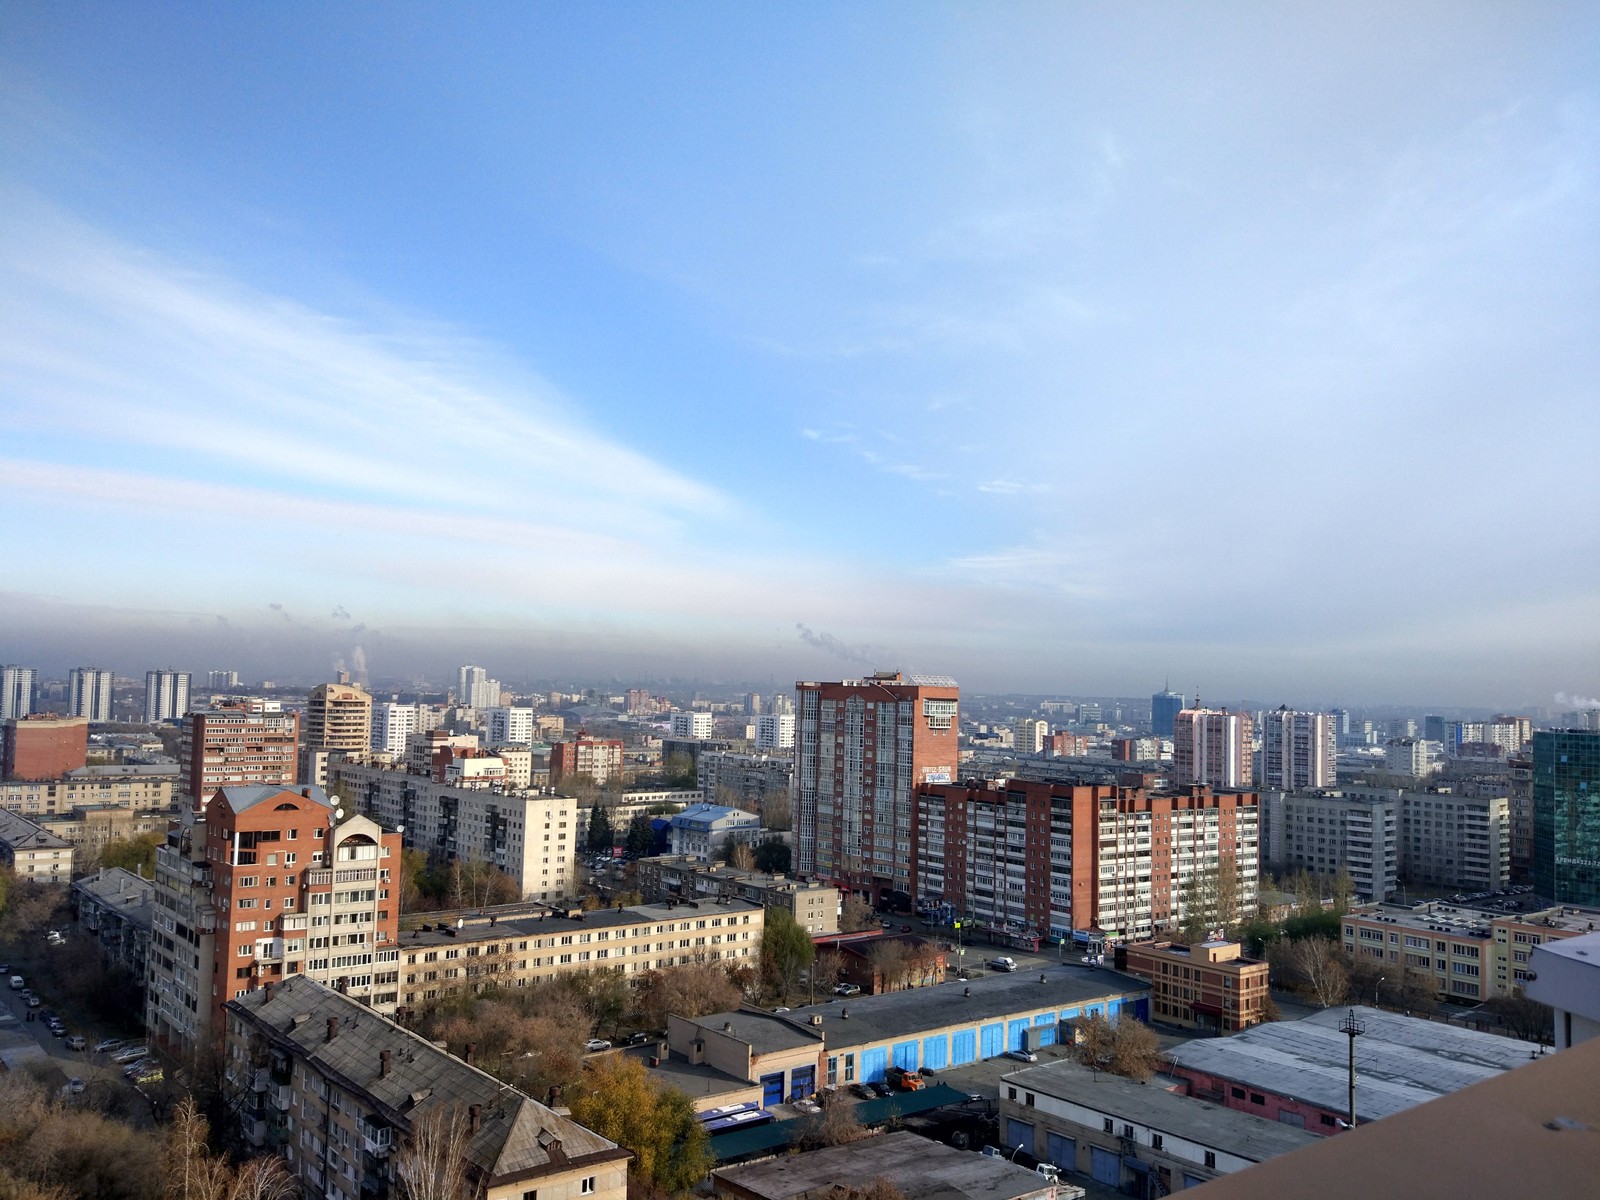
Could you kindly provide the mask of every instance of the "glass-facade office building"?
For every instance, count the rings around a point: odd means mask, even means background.
[[[1600,905],[1600,731],[1536,731],[1533,740],[1533,858],[1531,882],[1537,894],[1563,904]]]

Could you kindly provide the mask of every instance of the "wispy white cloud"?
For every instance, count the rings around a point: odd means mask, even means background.
[[[74,445],[136,455],[135,447],[181,451],[184,473],[203,479],[241,468],[318,492],[343,492],[395,498],[425,490],[445,509],[523,511],[585,529],[672,531],[687,522],[729,519],[736,511],[729,497],[593,430],[556,389],[466,336],[418,321],[361,319],[330,314],[131,247],[36,204],[24,204],[0,244],[0,298],[10,315],[0,333],[0,363],[11,383],[3,408],[9,424],[46,444],[53,435]]]

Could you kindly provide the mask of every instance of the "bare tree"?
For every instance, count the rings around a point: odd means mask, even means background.
[[[908,963],[908,951],[905,944],[896,939],[883,938],[873,942],[867,952],[867,958],[877,977],[879,991],[892,991],[903,985]]]
[[[1328,939],[1309,937],[1289,944],[1286,953],[1288,964],[1320,1006],[1326,1008],[1344,1001],[1348,992],[1349,977],[1340,948]]]
[[[742,998],[741,989],[718,964],[705,963],[664,968],[646,973],[638,983],[637,992],[641,1013],[654,1028],[665,1028],[668,1013],[690,1018],[737,1008]]]
[[[755,869],[754,853],[750,845],[745,842],[739,842],[734,845],[728,858],[728,865],[736,870],[749,872]]]
[[[802,1151],[852,1143],[869,1135],[856,1118],[854,1105],[840,1092],[824,1092],[818,1096],[821,1112],[810,1116],[801,1127],[798,1143]]]
[[[460,1105],[446,1107],[440,1105],[414,1122],[395,1161],[395,1176],[405,1200],[463,1200],[470,1195],[465,1152],[468,1142],[468,1121]]]
[[[192,1098],[186,1096],[175,1107],[162,1161],[162,1200],[289,1200],[299,1192],[298,1182],[280,1158],[264,1155],[234,1167],[225,1157],[211,1155],[207,1143],[210,1128]]]
[[[878,924],[878,918],[867,901],[852,893],[844,900],[839,919],[840,930],[844,932],[854,932],[872,928]]]
[[[1077,1056],[1082,1064],[1130,1078],[1147,1080],[1158,1068],[1161,1061],[1161,1047],[1155,1035],[1145,1024],[1128,1017],[1113,1024],[1100,1013],[1073,1020]]]

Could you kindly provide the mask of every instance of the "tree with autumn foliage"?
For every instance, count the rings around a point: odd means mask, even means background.
[[[633,1153],[629,1166],[630,1180],[635,1178],[670,1195],[682,1195],[704,1180],[714,1162],[709,1137],[689,1098],[680,1090],[653,1082],[640,1060],[623,1055],[610,1055],[589,1061],[571,1105],[572,1117],[580,1124]]]

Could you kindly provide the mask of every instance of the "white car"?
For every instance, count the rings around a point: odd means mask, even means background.
[[[112,1056],[112,1062],[119,1064],[129,1064],[143,1059],[149,1054],[146,1046],[141,1045],[120,1050]]]
[[[590,1053],[608,1050],[611,1048],[611,1042],[603,1039],[589,1039],[584,1045],[585,1051]]]
[[[1007,1052],[1007,1057],[1022,1062],[1033,1063],[1038,1061],[1038,1055],[1031,1051],[1024,1049],[1015,1049]]]
[[[69,1094],[81,1094],[85,1092],[87,1086],[84,1080],[74,1076],[67,1081],[66,1089]]]

